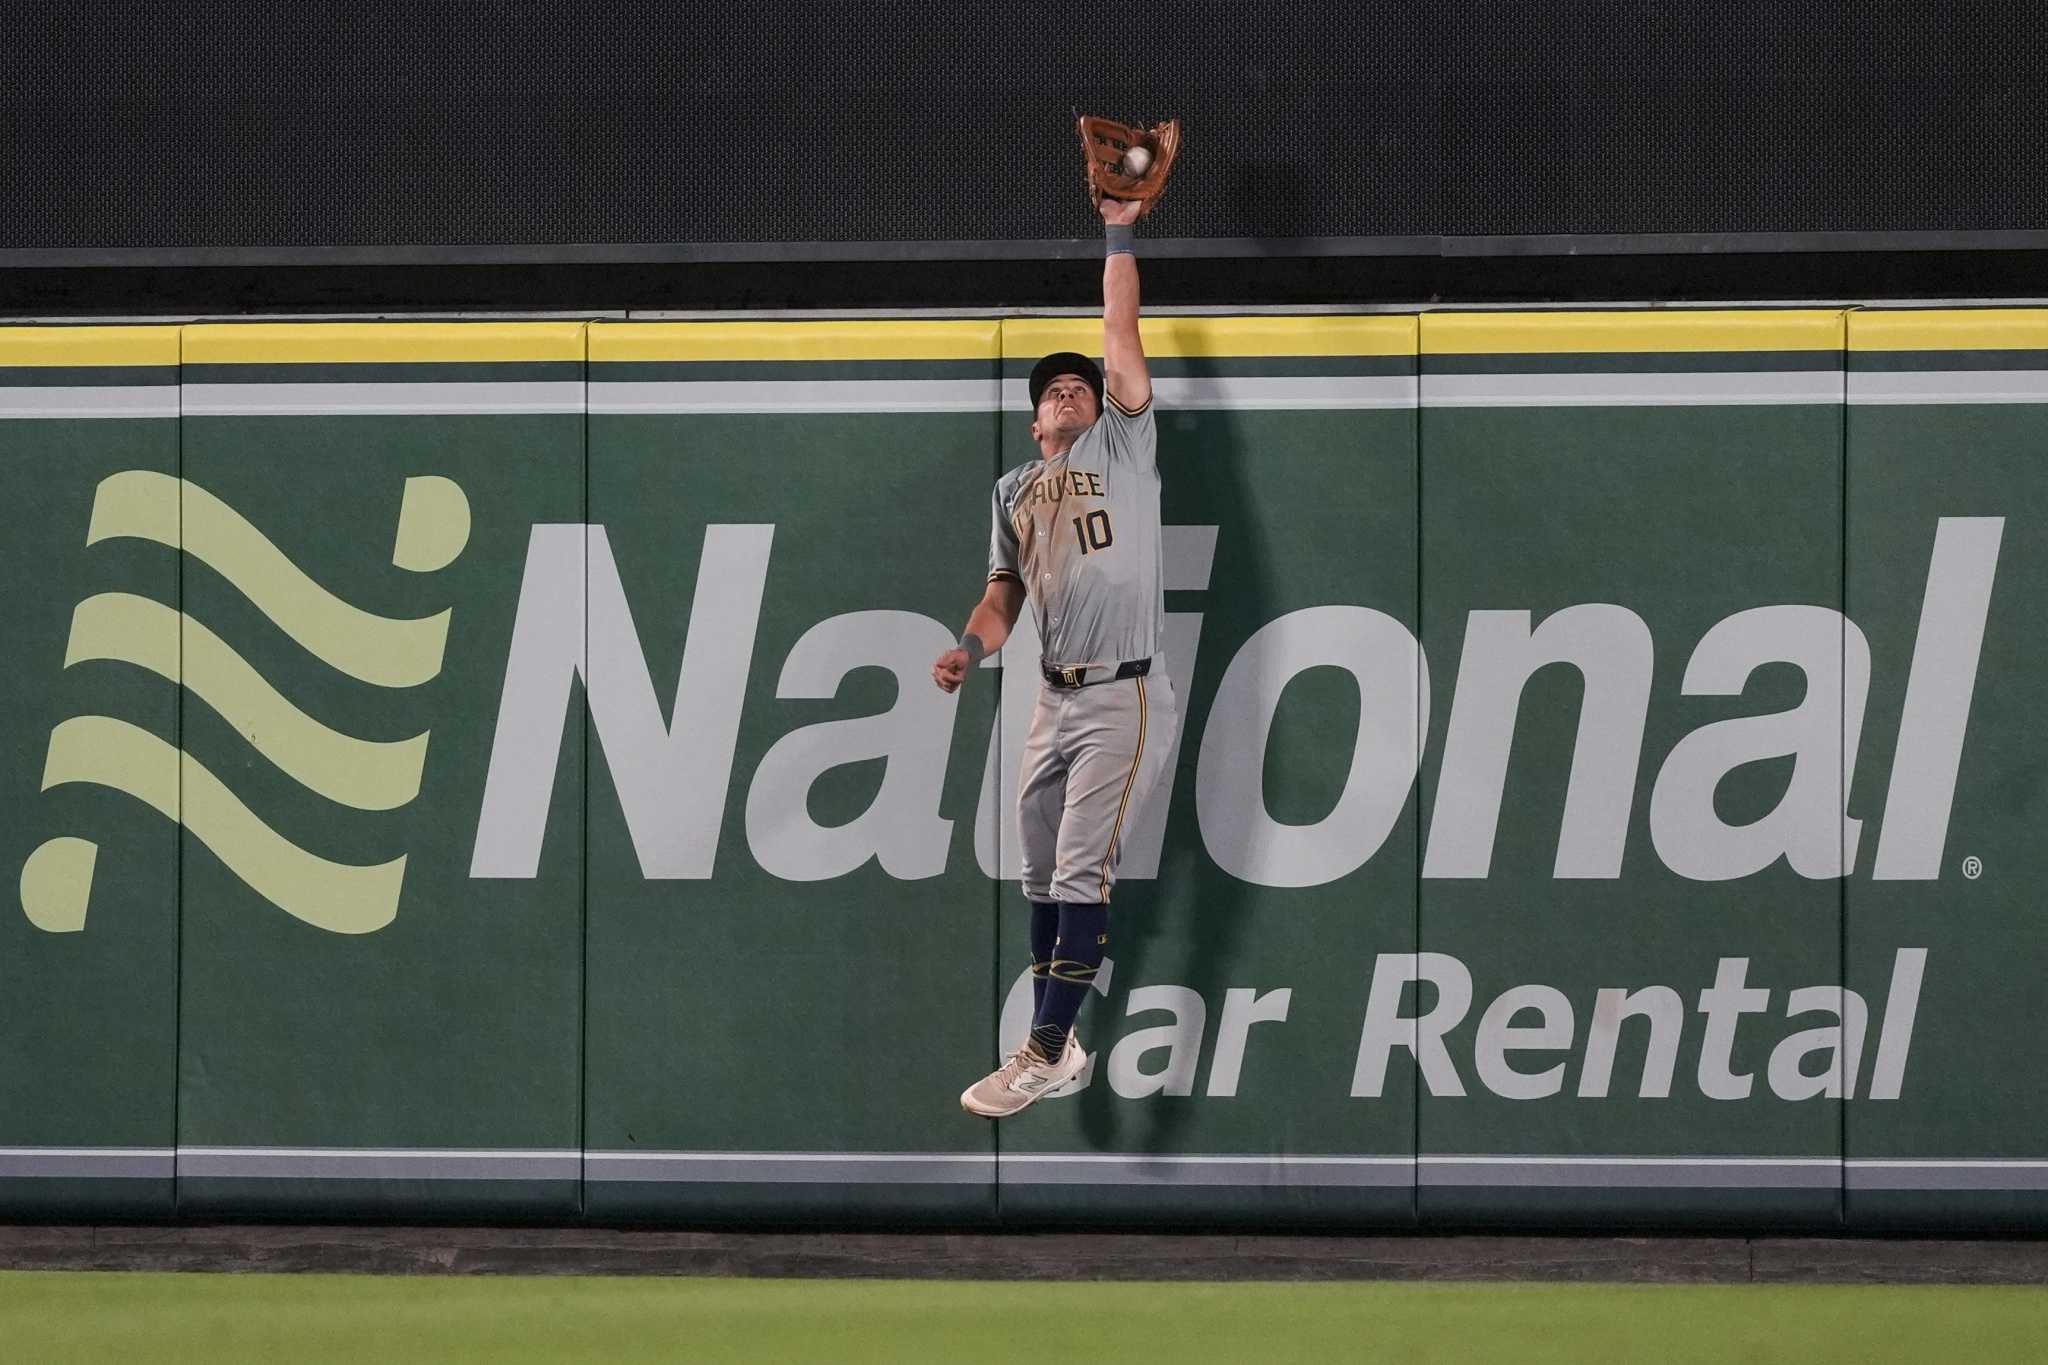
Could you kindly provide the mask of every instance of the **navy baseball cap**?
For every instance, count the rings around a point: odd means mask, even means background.
[[[1044,390],[1055,378],[1065,374],[1074,374],[1084,379],[1093,391],[1098,412],[1102,409],[1104,393],[1104,380],[1099,366],[1086,356],[1072,352],[1061,352],[1046,356],[1035,365],[1029,380],[1029,394],[1033,410],[1037,407]]]

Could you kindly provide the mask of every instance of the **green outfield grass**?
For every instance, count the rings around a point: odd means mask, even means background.
[[[1856,1361],[1899,1360],[2022,1361],[2048,1356],[2048,1290],[1994,1287],[1635,1286],[1542,1284],[1052,1284],[545,1277],[416,1277],[22,1272],[0,1274],[0,1359],[21,1362],[293,1362],[790,1361],[1135,1362],[1394,1361]]]

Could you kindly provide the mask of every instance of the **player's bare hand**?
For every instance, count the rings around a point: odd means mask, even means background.
[[[1108,225],[1130,226],[1136,223],[1143,206],[1141,202],[1133,200],[1127,201],[1104,197],[1097,206],[1103,220]]]
[[[956,647],[939,656],[933,667],[933,678],[936,685],[945,693],[953,693],[963,684],[970,662],[967,650]]]

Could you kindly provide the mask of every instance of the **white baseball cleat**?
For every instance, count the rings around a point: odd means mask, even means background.
[[[1087,1063],[1087,1054],[1081,1049],[1076,1034],[1070,1033],[1059,1060],[1050,1063],[1041,1061],[1028,1045],[1022,1046],[999,1068],[961,1093],[960,1103],[967,1112],[986,1118],[1004,1117],[1018,1112],[1075,1077]]]

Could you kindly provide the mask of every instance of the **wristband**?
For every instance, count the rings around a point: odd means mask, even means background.
[[[969,655],[970,666],[980,663],[987,655],[987,651],[982,642],[976,634],[969,632],[960,636],[959,647]]]
[[[1108,224],[1105,228],[1105,257],[1121,253],[1135,255],[1134,229],[1129,225],[1117,224]]]

